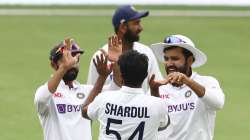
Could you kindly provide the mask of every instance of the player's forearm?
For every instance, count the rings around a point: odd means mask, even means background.
[[[54,93],[56,90],[61,80],[66,72],[66,71],[63,67],[59,67],[57,71],[55,71],[53,75],[49,81],[48,82],[48,90],[52,93]]]
[[[151,89],[150,88],[151,96],[160,97],[159,92],[159,88],[155,89]]]
[[[82,108],[82,116],[85,118],[89,118],[87,114],[88,105],[94,100],[97,95],[101,92],[103,87],[105,83],[105,81],[107,77],[108,76],[99,76],[97,79],[97,80],[90,94],[87,99]]]
[[[205,87],[201,85],[195,81],[191,79],[190,80],[187,85],[196,93],[198,97],[202,97],[201,98],[205,103],[206,104],[212,108],[213,108],[217,110],[217,109],[221,109],[224,105],[224,95],[222,91],[219,87],[215,86],[217,88]]]
[[[191,79],[188,79],[186,83],[187,85],[188,86],[196,93],[198,97],[203,97],[205,94],[205,87],[204,87],[195,81]]]
[[[120,68],[121,67],[119,67],[117,62],[116,61],[113,65],[113,81],[117,86],[121,87],[123,83],[123,81],[121,77]]]
[[[107,77],[101,76],[99,76],[91,92],[86,101],[84,105],[86,106],[87,105],[91,103],[97,95],[101,92],[104,85],[105,81]]]

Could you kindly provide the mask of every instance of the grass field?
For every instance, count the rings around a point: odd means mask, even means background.
[[[50,48],[65,37],[69,36],[74,38],[86,52],[81,58],[81,70],[78,80],[84,83],[86,80],[90,58],[95,51],[106,42],[108,36],[113,33],[111,22],[111,17],[99,16],[101,17],[53,16],[0,16],[0,64],[1,68],[0,73],[0,140],[43,140],[42,132],[33,103],[34,94],[37,87],[48,80],[52,71],[49,65],[48,55]],[[249,84],[250,80],[250,76],[248,72],[250,71],[250,18],[234,17],[146,17],[142,22],[144,29],[141,35],[141,42],[148,45],[153,43],[162,41],[165,36],[171,34],[183,34],[188,36],[193,39],[197,46],[208,55],[208,62],[205,66],[194,70],[203,74],[215,76],[220,82],[226,96],[225,108],[217,113],[215,133],[215,140],[244,140],[249,139],[250,135],[250,109],[249,94],[250,88]],[[96,140],[98,130],[96,122],[93,128],[95,139]],[[161,64],[161,69],[163,73],[163,67]]]

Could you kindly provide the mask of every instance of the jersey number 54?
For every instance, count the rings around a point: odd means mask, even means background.
[[[121,140],[121,135],[115,130],[111,130],[110,127],[111,123],[115,124],[119,124],[122,125],[122,120],[112,119],[113,118],[108,118],[107,123],[106,130],[106,134],[108,135],[112,134],[116,136],[117,140]],[[137,134],[138,132],[139,134],[138,140],[143,140],[143,135],[145,123],[143,120],[134,131],[130,137],[129,136],[128,140],[133,140],[134,138]]]

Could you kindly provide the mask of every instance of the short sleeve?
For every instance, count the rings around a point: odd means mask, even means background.
[[[100,109],[102,105],[102,96],[101,94],[103,93],[101,93],[97,96],[96,97],[93,102],[92,102],[88,105],[87,114],[90,119],[93,120],[97,119],[100,113]]]
[[[52,94],[48,89],[48,85],[47,83],[43,85],[37,89],[35,96],[34,101],[36,108],[37,112],[41,115],[46,115],[48,111],[49,102],[52,98]]]
[[[160,116],[160,123],[159,130],[163,129],[161,130],[163,130],[169,125],[170,121],[167,111],[166,106],[167,108],[167,105],[165,101],[161,99],[160,98],[161,102],[160,100],[160,105],[159,110],[160,108],[159,112],[161,113]]]

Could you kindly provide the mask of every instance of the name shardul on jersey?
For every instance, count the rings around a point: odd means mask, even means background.
[[[150,116],[148,114],[148,108],[146,107],[140,107],[122,106],[114,104],[108,103],[106,103],[106,105],[105,114],[117,116],[123,117],[140,118],[150,118]]]

